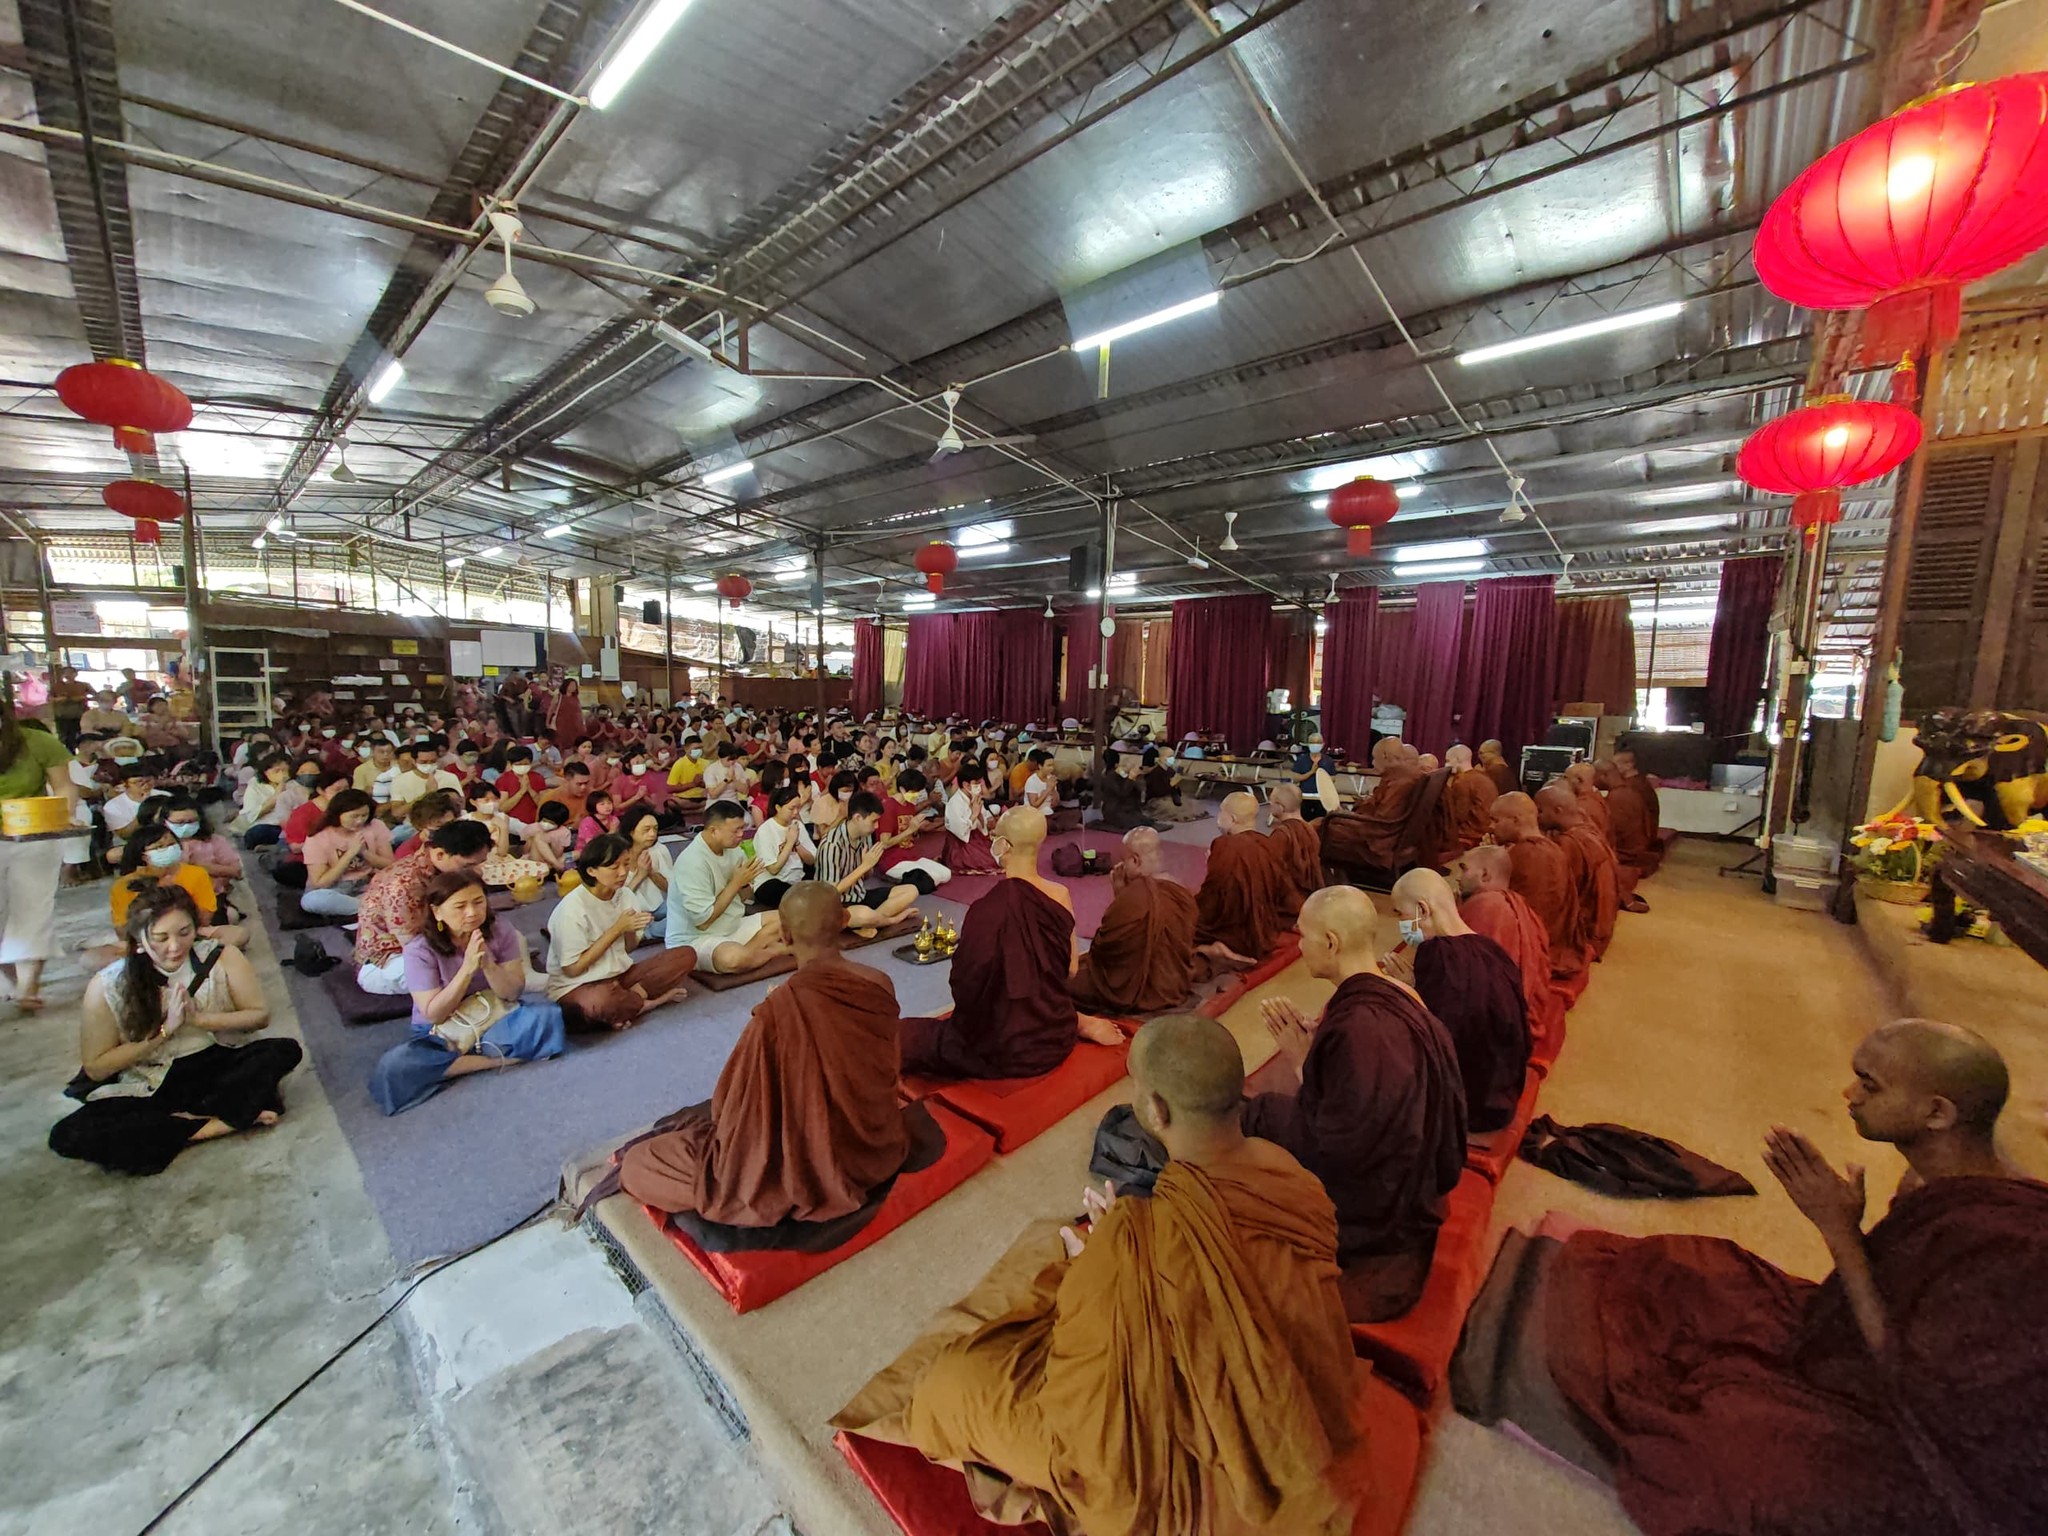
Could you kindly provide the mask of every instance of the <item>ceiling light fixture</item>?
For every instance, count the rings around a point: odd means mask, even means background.
[[[1210,568],[1210,562],[1202,557],[1198,538],[1194,542],[1194,552],[1187,557],[1187,565],[1197,569],[1206,570]]]
[[[1710,607],[1667,608],[1654,610],[1644,607],[1632,608],[1632,621],[1637,624],[1652,623],[1658,627],[1669,626],[1689,627],[1713,624],[1717,610]]]
[[[552,539],[564,537],[572,532],[572,525],[568,523],[562,523],[549,527],[543,531],[543,537]]]
[[[336,462],[330,473],[330,478],[340,484],[355,484],[359,478],[348,464],[346,458],[347,440],[344,436],[335,438]]]
[[[692,0],[654,0],[638,22],[602,66],[588,93],[591,106],[603,111],[611,105],[688,9]]]
[[[404,376],[403,364],[396,357],[387,360],[372,378],[367,391],[367,399],[370,404],[380,404],[390,395]]]
[[[658,321],[653,323],[651,328],[656,337],[675,349],[708,361],[717,361],[715,354],[708,346],[666,321]]]
[[[1240,547],[1234,536],[1234,524],[1238,515],[1235,511],[1224,514],[1226,523],[1226,534],[1218,546],[1221,551],[1228,552],[1237,552]]]
[[[487,216],[494,234],[503,242],[504,270],[485,290],[485,300],[494,311],[512,318],[524,318],[533,314],[536,306],[513,271],[513,242],[524,235],[523,223],[511,206],[490,208]]]
[[[467,557],[460,555],[449,557],[446,561],[446,567],[452,570],[462,568],[466,563]]]
[[[1409,483],[1396,486],[1397,497],[1402,500],[1414,499],[1422,494],[1425,488],[1419,484]]]
[[[963,451],[966,444],[956,424],[956,408],[963,394],[959,386],[950,386],[941,394],[947,411],[944,429],[938,438],[932,462]]]
[[[700,477],[699,483],[705,487],[724,483],[752,472],[754,468],[753,460],[747,459],[710,471]]]
[[[265,532],[269,534],[277,534],[284,528],[284,517],[280,514],[272,517],[265,526]]]
[[[1704,514],[1635,522],[1626,525],[1626,531],[1633,534],[1671,533],[1715,530],[1734,526],[1738,520],[1738,513]]]
[[[902,600],[902,606],[906,609],[929,609],[935,607],[938,599],[935,595],[928,593],[911,593],[904,596]]]
[[[1443,541],[1405,546],[1391,550],[1391,558],[1397,566],[1418,562],[1456,560],[1487,556],[1491,549],[1485,541],[1477,539]]]
[[[1675,317],[1686,307],[1683,300],[1611,315],[1598,320],[1531,335],[1458,353],[1456,361],[1462,366],[1472,366],[1534,351],[1661,322]]]
[[[1404,581],[1421,578],[1473,574],[1485,569],[1486,561],[1479,559],[1414,564],[1397,567],[1395,574],[1398,579]]]
[[[1195,298],[1143,316],[1073,342],[1071,350],[1078,353],[1093,350],[1129,336],[1214,307],[1220,302],[1220,291],[1212,291]]]
[[[690,590],[698,592],[714,592],[717,588],[717,581],[708,579],[690,582]]]

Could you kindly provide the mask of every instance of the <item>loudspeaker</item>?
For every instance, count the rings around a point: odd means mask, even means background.
[[[170,565],[170,576],[171,584],[176,587],[183,587],[185,582],[185,568],[181,561]]]
[[[662,606],[659,600],[648,599],[643,602],[642,609],[642,621],[649,624],[659,624],[663,622],[663,615]]]
[[[1073,548],[1070,553],[1067,587],[1070,592],[1083,593],[1100,584],[1100,550],[1095,544],[1084,544]]]
[[[625,587],[623,583],[615,583],[613,590],[613,600],[615,606],[625,603]]]

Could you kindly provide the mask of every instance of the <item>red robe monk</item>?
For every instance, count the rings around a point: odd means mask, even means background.
[[[1278,856],[1268,836],[1256,830],[1257,803],[1248,793],[1238,792],[1226,797],[1218,811],[1219,834],[1210,845],[1206,872],[1198,897],[1197,945],[1219,943],[1236,954],[1256,962],[1269,956],[1286,924],[1282,916],[1285,882]]]
[[[1447,862],[1482,842],[1490,829],[1491,808],[1500,791],[1491,775],[1474,765],[1470,749],[1460,744],[1449,749],[1444,764],[1450,771],[1439,802],[1438,862]]]
[[[1132,1048],[1137,1121],[1166,1147],[1167,1161],[1149,1198],[1092,1199],[1092,1230],[1062,1232],[1071,1257],[1042,1271],[1025,1300],[944,1346],[916,1382],[905,1419],[908,1439],[930,1459],[991,1469],[1010,1481],[1008,1509],[1094,1536],[1175,1536],[1220,1531],[1271,1536],[1345,1536],[1352,1528],[1357,1469],[1356,1370],[1336,1282],[1336,1219],[1317,1181],[1277,1147],[1242,1136],[1234,1123],[1243,1070],[1236,1043],[1216,1021],[1184,1014],[1147,1024]]]
[[[1520,789],[1520,783],[1514,768],[1505,758],[1502,743],[1497,739],[1490,739],[1481,743],[1478,752],[1478,765],[1493,781],[1499,794],[1513,793]]]
[[[1518,792],[1499,797],[1494,806],[1493,839],[1509,850],[1512,888],[1527,901],[1544,923],[1550,940],[1553,977],[1571,1005],[1584,989],[1592,956],[1587,945],[1587,925],[1580,913],[1580,898],[1569,855],[1540,831],[1534,799]]]
[[[1577,897],[1580,943],[1595,961],[1602,959],[1612,939],[1619,910],[1614,856],[1605,841],[1586,823],[1574,792],[1565,784],[1551,784],[1536,795],[1540,826],[1566,852]]]
[[[1640,775],[1625,775],[1613,761],[1596,765],[1597,782],[1606,792],[1610,839],[1620,860],[1638,872],[1639,878],[1648,878],[1660,867],[1664,851],[1658,828],[1658,812],[1652,798],[1654,791]]]
[[[620,1160],[620,1185],[632,1197],[661,1211],[694,1213],[712,1222],[751,1227],[832,1220],[858,1211],[902,1166],[911,1146],[898,1098],[898,1004],[888,976],[842,957],[837,947],[845,911],[827,885],[809,882],[794,887],[779,909],[799,962],[798,970],[757,1004],[722,1072],[707,1112],[690,1110],[672,1127],[627,1147]]]
[[[1558,1058],[1565,1035],[1566,1000],[1552,978],[1547,927],[1524,899],[1510,888],[1511,866],[1507,848],[1485,845],[1468,853],[1458,866],[1459,884],[1463,894],[1459,913],[1469,928],[1494,940],[1514,961],[1520,974],[1531,1045],[1530,1065],[1545,1069]]]
[[[1279,857],[1284,883],[1282,913],[1288,925],[1295,923],[1301,903],[1323,884],[1322,848],[1318,832],[1301,817],[1302,792],[1296,784],[1276,785],[1268,795],[1269,823],[1268,835]]]
[[[1254,1086],[1280,1085],[1246,1101],[1244,1130],[1284,1146],[1321,1179],[1336,1206],[1346,1309],[1353,1321],[1368,1322],[1399,1316],[1416,1302],[1427,1279],[1448,1196],[1463,1172],[1467,1126],[1459,1063],[1445,1027],[1407,990],[1381,975],[1376,956],[1377,912],[1366,893],[1350,887],[1329,887],[1309,899],[1302,911],[1303,954],[1311,974],[1339,985],[1315,1024],[1283,997],[1262,1005],[1281,1051],[1272,1070],[1262,1069]]]
[[[1615,845],[1607,800],[1598,787],[1598,772],[1592,763],[1579,762],[1572,765],[1566,771],[1566,781],[1576,794],[1579,806],[1587,823],[1598,835],[1606,847],[1614,868],[1620,910],[1640,912],[1649,910],[1647,903],[1635,893],[1641,874],[1634,866],[1622,860]]]
[[[1145,1014],[1179,1006],[1186,1000],[1197,977],[1196,945],[1197,901],[1186,888],[1161,875],[1146,872],[1127,856],[1114,869],[1115,894],[1068,986],[1077,1005],[1094,1013],[1114,1015]]]
[[[1514,958],[1492,939],[1473,930],[1462,918],[1450,884],[1435,870],[1418,869],[1406,873],[1392,888],[1391,901],[1412,946],[1389,959],[1403,960],[1422,1002],[1449,1034],[1457,1056],[1471,1134],[1496,1131],[1512,1122],[1524,1089],[1531,1052],[1530,1034],[1521,973]]]
[[[1427,781],[1413,748],[1391,738],[1383,738],[1373,749],[1373,765],[1381,777],[1373,792],[1350,810],[1325,816],[1320,823],[1323,861],[1342,869],[1390,870],[1396,863]]]

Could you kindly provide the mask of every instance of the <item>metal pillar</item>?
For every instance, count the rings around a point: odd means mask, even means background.
[[[1091,677],[1093,705],[1091,713],[1091,774],[1098,777],[1104,772],[1104,755],[1108,745],[1109,701],[1106,683],[1110,641],[1101,632],[1110,622],[1113,609],[1110,592],[1114,572],[1115,542],[1119,504],[1112,493],[1102,498],[1102,568],[1096,614],[1096,640],[1097,661]]]
[[[820,531],[814,543],[814,590],[813,594],[816,648],[814,659],[817,708],[820,719],[824,717],[826,710],[826,673],[824,656],[823,611],[826,575],[824,534]]]
[[[208,706],[210,689],[202,686],[203,658],[206,654],[200,579],[197,560],[199,533],[197,529],[197,508],[192,493],[190,470],[184,472],[186,515],[182,520],[183,536],[183,567],[187,623],[186,654],[187,680],[193,692],[201,745],[211,744],[216,752],[221,749],[216,726]]]
[[[665,641],[664,647],[665,681],[669,707],[673,707],[676,698],[674,680],[674,645],[672,568],[665,564],[663,608]]]

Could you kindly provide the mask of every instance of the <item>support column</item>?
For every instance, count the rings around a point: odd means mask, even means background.
[[[1104,770],[1104,755],[1108,746],[1109,702],[1106,684],[1109,641],[1101,631],[1109,627],[1113,608],[1110,593],[1114,571],[1115,543],[1119,505],[1109,484],[1105,480],[1105,494],[1101,504],[1102,520],[1102,566],[1096,616],[1097,666],[1091,670],[1092,693],[1091,730],[1091,774],[1099,779]]]
[[[670,708],[675,701],[674,664],[673,583],[672,568],[664,564],[664,594],[663,599],[665,684]]]
[[[187,616],[186,650],[201,745],[211,745],[216,751],[220,750],[217,725],[210,707],[210,671],[205,662],[205,635],[201,607],[202,600],[197,558],[199,540],[196,503],[193,498],[189,468],[184,471],[184,492],[187,510],[182,522],[184,585]]]

